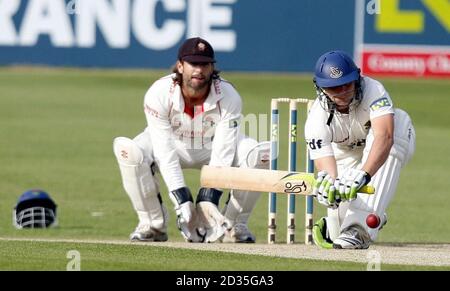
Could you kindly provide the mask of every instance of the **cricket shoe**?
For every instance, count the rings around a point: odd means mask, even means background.
[[[162,211],[163,215],[164,223],[162,228],[156,228],[152,227],[150,223],[144,223],[140,222],[136,228],[133,233],[130,234],[130,240],[133,242],[163,242],[168,240],[168,236],[166,231],[167,229],[167,224],[169,219],[169,215],[167,210],[165,206],[161,204]]]
[[[147,224],[142,224],[144,225],[139,224],[136,228],[134,232],[130,234],[130,240],[133,242],[163,242],[168,240],[168,236],[166,232],[163,232],[154,228]]]
[[[225,235],[223,238],[222,242],[227,243],[255,243],[256,239],[254,235],[251,233],[246,224],[241,223],[237,223],[239,224],[234,225],[230,230],[226,231]]]
[[[338,238],[333,241],[333,249],[366,249],[370,246],[371,240],[369,235],[365,229],[358,224],[354,224],[349,226],[342,231]]]

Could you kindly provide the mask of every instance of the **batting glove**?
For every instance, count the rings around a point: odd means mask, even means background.
[[[358,191],[360,188],[366,185],[370,182],[371,178],[370,174],[364,171],[350,168],[347,168],[342,174],[339,179],[335,183],[338,194],[343,201],[347,200],[352,201],[356,199]]]
[[[336,200],[336,189],[334,184],[335,182],[333,178],[325,171],[320,171],[317,175],[316,182],[313,188],[313,196],[315,196],[319,203],[329,208],[336,209],[339,205],[340,200]]]

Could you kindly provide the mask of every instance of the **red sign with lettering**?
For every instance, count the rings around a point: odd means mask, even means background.
[[[422,77],[441,77],[450,78],[450,50],[434,51],[432,50],[428,51],[423,49],[403,51],[401,52],[397,49],[390,50],[385,48],[379,50],[375,49],[364,49],[362,55],[362,70],[365,75],[388,76]]]

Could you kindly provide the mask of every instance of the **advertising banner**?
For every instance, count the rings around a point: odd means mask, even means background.
[[[364,27],[363,31],[359,30],[355,36],[355,54],[359,60],[363,72],[368,75],[414,77],[450,77],[450,0],[373,0],[371,1],[362,1],[367,9],[356,18],[356,27]],[[372,8],[373,13],[366,12]]]

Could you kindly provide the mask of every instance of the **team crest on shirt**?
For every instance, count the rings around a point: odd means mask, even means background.
[[[203,126],[206,127],[212,128],[213,127],[216,125],[216,121],[215,121],[214,117],[210,116],[206,116],[203,121]]]
[[[335,67],[330,67],[330,72],[331,70],[330,77],[334,79],[340,78],[343,74],[343,73],[339,68]]]

